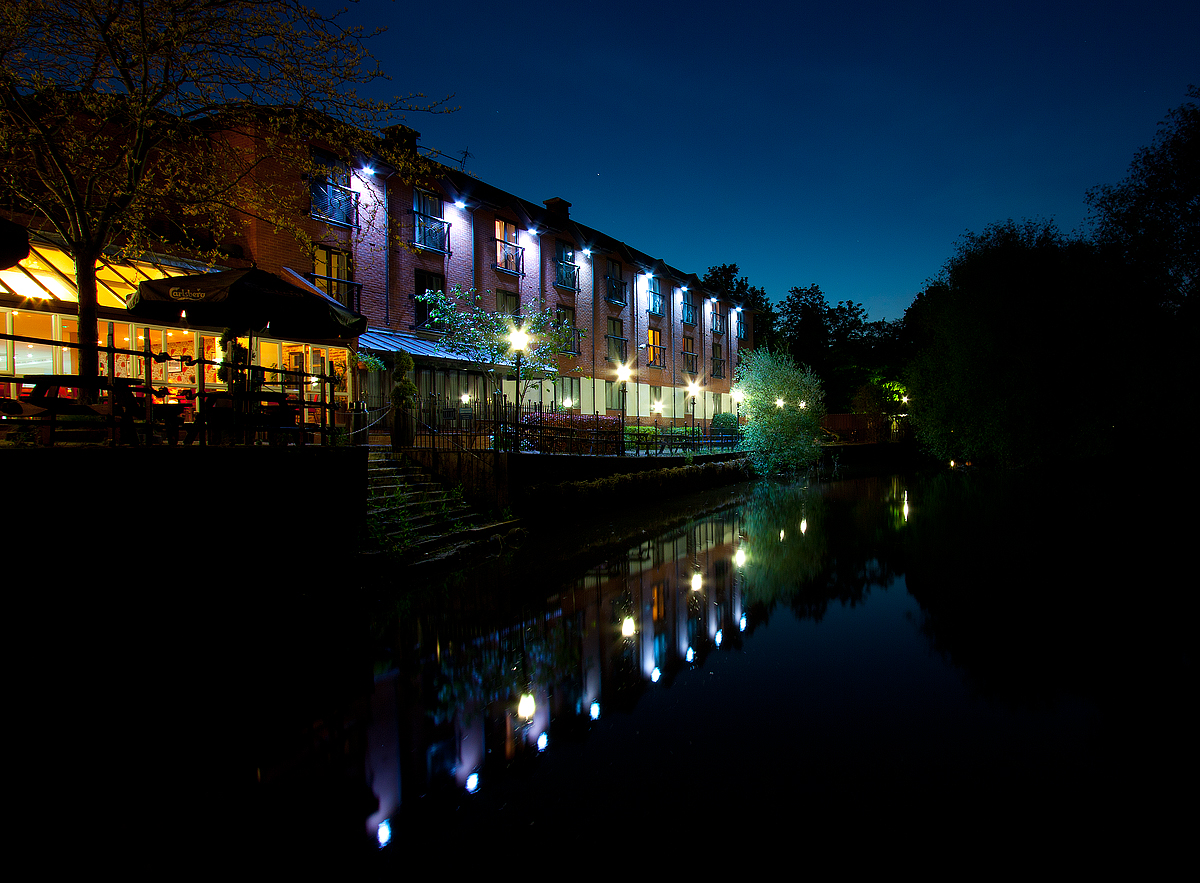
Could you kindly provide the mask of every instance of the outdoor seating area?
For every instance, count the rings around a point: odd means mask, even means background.
[[[330,393],[338,377],[250,365],[224,366],[231,382],[209,387],[204,378],[221,363],[201,358],[123,349],[111,345],[100,348],[102,366],[109,370],[89,379],[75,374],[28,374],[0,379],[0,443],[47,446],[73,444],[143,445],[328,444],[347,421]],[[196,388],[155,386],[143,379],[154,374],[154,365],[174,361],[198,375]],[[0,334],[0,341],[6,338],[40,345],[77,348],[77,344]],[[116,365],[129,365],[131,360],[141,360],[139,376],[117,376]]]

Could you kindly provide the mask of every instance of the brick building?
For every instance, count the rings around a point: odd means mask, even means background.
[[[403,350],[415,357],[417,385],[423,398],[486,397],[497,385],[512,401],[518,392],[508,366],[470,363],[447,352],[416,295],[426,290],[474,289],[482,293],[484,307],[515,315],[547,305],[578,329],[574,351],[559,355],[559,379],[535,384],[524,400],[587,414],[621,412],[618,366],[628,366],[624,408],[630,419],[680,424],[693,414],[702,426],[716,413],[734,410],[730,387],[740,348],[752,345],[752,317],[740,304],[722,301],[703,288],[696,273],[684,271],[570,217],[570,202],[556,197],[537,205],[440,164],[425,178],[413,184],[375,157],[358,155],[348,159],[318,145],[292,168],[265,164],[255,174],[297,182],[296,222],[313,244],[311,254],[296,236],[255,217],[242,218],[225,244],[229,266],[253,265],[315,288],[367,317],[370,327],[352,346],[382,354]],[[34,234],[35,254],[0,276],[0,334],[30,332],[30,311],[47,338],[68,340],[73,332],[70,295],[43,297],[70,284],[73,268],[51,239]],[[267,331],[251,354],[256,364],[314,371],[331,366],[347,366],[351,380],[339,397],[344,403],[363,398],[376,407],[384,404],[393,381],[389,373],[355,371],[344,345],[274,340]],[[202,266],[159,257],[138,263],[132,272],[101,268],[119,283],[102,292],[101,319],[116,322],[118,337],[137,338],[142,332],[119,309],[138,275],[196,273]],[[0,352],[0,373],[19,377],[23,367],[11,341],[1,341],[10,351]],[[211,357],[216,336],[191,329],[196,353]],[[71,370],[50,352],[34,374]],[[195,383],[195,376],[162,377],[154,382]],[[399,130],[409,149],[416,150],[416,132]],[[172,328],[148,329],[164,346]]]

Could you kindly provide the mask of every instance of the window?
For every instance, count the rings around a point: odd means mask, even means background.
[[[660,282],[657,277],[651,276],[648,281],[648,298],[649,302],[648,309],[649,313],[656,315],[662,315],[664,311],[663,306],[663,298],[660,289]]]
[[[724,376],[724,362],[721,344],[714,342],[712,345],[712,367],[711,376],[720,378]]]
[[[579,353],[579,340],[581,333],[575,327],[575,311],[573,307],[559,306],[556,310],[556,324],[570,331],[570,339],[562,351],[566,353]]]
[[[739,308],[736,312],[736,332],[738,340],[745,340],[745,326],[744,311]]]
[[[440,326],[430,319],[430,306],[420,299],[419,295],[423,295],[427,291],[440,292],[445,290],[444,279],[441,275],[431,273],[418,269],[415,273],[414,295],[415,309],[415,327],[430,330],[438,330]]]
[[[355,226],[357,215],[357,194],[350,189],[350,176],[348,164],[331,155],[318,152],[313,154],[313,172],[310,179],[311,213],[314,217],[345,226]]]
[[[572,290],[578,290],[578,267],[575,262],[575,254],[573,245],[562,241],[556,241],[556,262],[555,285]]]
[[[450,224],[443,220],[444,203],[440,196],[427,191],[414,190],[414,236],[413,245],[420,248],[449,254],[449,236]]]
[[[650,407],[652,412],[657,413],[662,413],[663,397],[662,386],[649,386],[650,398]]]
[[[624,306],[627,301],[626,292],[626,284],[622,277],[622,268],[619,262],[608,259],[607,264],[606,286],[605,299],[611,303]]]
[[[626,361],[626,339],[623,334],[623,321],[615,318],[607,318],[607,360],[623,363]]]
[[[683,350],[682,354],[683,360],[683,370],[690,374],[697,374],[695,345],[694,338],[690,337],[683,337]]]
[[[725,329],[725,318],[719,311],[719,304],[713,302],[711,317],[711,324],[713,335],[723,334]]]
[[[682,291],[682,300],[681,321],[684,323],[694,325],[696,324],[696,314],[694,296],[688,289],[684,288]]]
[[[661,344],[661,330],[650,328],[647,332],[647,365],[660,368],[664,367],[665,355],[665,349]]]
[[[514,317],[521,316],[519,296],[515,293],[503,291],[496,291],[496,305],[497,311]]]
[[[495,268],[523,276],[523,248],[518,245],[518,234],[517,227],[513,224],[497,218],[495,224],[495,233],[496,255]]]
[[[605,405],[606,409],[617,410],[623,408],[623,391],[621,388],[622,384],[617,381],[605,381]]]
[[[577,409],[581,407],[581,392],[580,377],[560,377],[554,381],[555,394],[558,403],[565,408],[573,408]]]
[[[315,286],[345,306],[357,310],[361,285],[354,284],[349,253],[318,244],[314,250],[314,267],[312,275]]]

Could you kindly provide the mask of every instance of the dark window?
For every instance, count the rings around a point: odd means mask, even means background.
[[[413,245],[420,248],[449,254],[449,236],[450,224],[443,220],[444,203],[440,196],[427,191],[414,190],[414,234]]]
[[[714,303],[712,309],[711,318],[712,334],[723,334],[725,330],[725,317],[719,311],[719,304]]]
[[[681,321],[684,323],[694,325],[696,324],[696,314],[694,296],[687,288],[682,290],[682,298]]]
[[[569,353],[578,353],[581,332],[575,328],[575,310],[571,307],[559,306],[556,310],[556,323],[570,332],[570,339],[562,352]]]
[[[605,297],[610,303],[623,306],[627,303],[626,284],[622,277],[622,269],[620,264],[610,259],[607,263],[606,288]]]
[[[623,323],[621,319],[609,318],[607,322],[608,333],[606,337],[607,341],[607,359],[622,363],[626,362],[626,339],[623,334]]]
[[[745,339],[745,322],[743,310],[736,310],[737,334],[737,338],[741,340]]]
[[[556,260],[555,285],[572,290],[578,290],[578,267],[575,262],[575,254],[573,245],[562,241],[556,241]]]
[[[714,342],[712,346],[712,369],[711,376],[719,378],[724,376],[724,362],[721,344]]]
[[[511,292],[497,291],[496,295],[497,311],[514,317],[521,316],[519,295]]]
[[[648,291],[648,309],[649,313],[657,315],[663,315],[664,311],[664,306],[663,299],[660,288],[660,283],[658,278],[653,276],[649,278]]]
[[[683,371],[692,375],[697,374],[695,345],[693,337],[683,337],[683,350],[682,354],[683,362]]]
[[[441,326],[430,320],[430,310],[429,305],[416,296],[425,294],[426,291],[441,292],[445,290],[444,277],[418,269],[415,273],[414,295],[415,311],[415,324],[417,328],[423,328],[429,330],[437,330]]]
[[[357,195],[350,187],[350,174],[347,164],[334,156],[318,152],[313,155],[313,171],[310,181],[311,212],[314,217],[345,226],[355,226],[357,217]]]

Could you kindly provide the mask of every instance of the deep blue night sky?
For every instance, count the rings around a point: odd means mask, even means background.
[[[1088,187],[1122,180],[1135,151],[1150,142],[1165,112],[1185,101],[1188,83],[1200,83],[1200,2],[1164,2],[853,3],[667,4],[616,2],[597,4],[395,3],[369,0],[351,9],[347,20],[389,28],[369,45],[392,80],[388,92],[420,91],[432,98],[454,93],[452,116],[409,115],[405,122],[422,133],[421,144],[454,155],[469,148],[468,172],[535,203],[557,195],[572,203],[572,217],[697,275],[714,264],[733,262],[778,304],[791,287],[818,283],[830,301],[864,302],[872,319],[898,319],[926,280],[937,274],[962,234],[1008,218],[1054,219],[1065,233],[1084,227]]]

